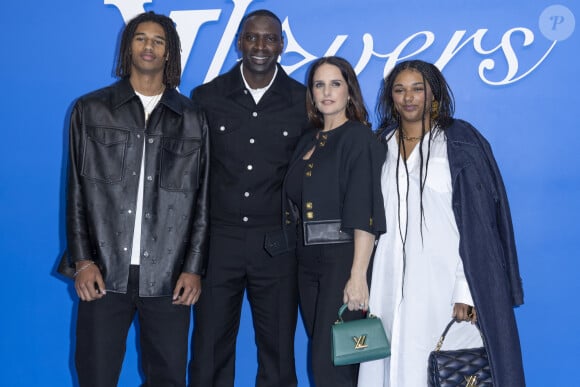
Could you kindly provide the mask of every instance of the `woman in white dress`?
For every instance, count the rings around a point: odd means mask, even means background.
[[[359,387],[427,387],[427,360],[445,327],[452,318],[470,323],[455,324],[445,340],[444,349],[482,347],[482,338],[489,356],[494,386],[525,386],[521,354],[513,307],[524,303],[508,203],[502,179],[487,141],[469,123],[453,118],[454,103],[451,91],[441,73],[434,65],[421,61],[407,61],[397,65],[385,80],[378,108],[381,116],[382,137],[388,149],[381,179],[387,222],[387,233],[381,236],[375,254],[370,295],[370,311],[381,317],[392,346],[392,355],[387,359],[360,364]],[[472,324],[478,322],[482,335]]]

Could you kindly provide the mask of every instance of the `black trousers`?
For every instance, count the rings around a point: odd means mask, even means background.
[[[137,312],[139,321],[139,334],[141,350],[141,370],[145,378],[143,386],[158,387],[183,387],[186,383],[186,377],[190,307],[172,304],[172,297],[138,297],[139,266],[131,266],[127,294],[109,292],[101,299],[89,302],[80,302],[78,312],[76,335],[76,347],[75,360],[80,387],[113,387],[117,385],[124,357],[128,331]]]
[[[310,370],[316,387],[356,387],[358,376],[358,365],[334,366],[331,359],[331,327],[338,317],[338,310],[343,303],[343,290],[349,278],[353,260],[353,243],[304,246],[300,243],[297,250],[298,260],[298,278],[300,301],[300,308],[307,333],[310,340]],[[343,319],[347,320],[363,317],[361,312],[347,312],[343,313]]]
[[[297,385],[294,355],[294,338],[297,320],[298,302],[296,271],[296,259],[294,253],[271,257],[264,250],[264,235],[273,228],[259,228],[245,229],[237,227],[211,227],[210,252],[207,275],[202,283],[202,294],[195,308],[192,360],[190,364],[190,387],[232,387],[234,382],[236,343],[244,294],[246,290],[251,308],[258,354],[258,368],[256,380],[241,381],[243,385],[263,387],[286,387]]]

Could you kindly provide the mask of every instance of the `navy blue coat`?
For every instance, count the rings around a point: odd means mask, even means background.
[[[489,143],[474,127],[467,122],[456,119],[445,131],[452,186],[452,206],[460,236],[459,251],[463,264],[465,273],[477,312],[478,321],[488,355],[493,379],[494,387],[521,387],[525,386],[520,344],[513,308],[523,304],[523,290],[519,270],[510,211],[504,184]],[[383,138],[390,136],[388,132]]]
[[[525,386],[520,344],[513,308],[523,304],[523,290],[519,270],[510,211],[504,183],[488,142],[473,126],[463,120],[454,120],[453,124],[445,130],[452,183],[452,204],[460,236],[459,252],[463,262],[465,273],[476,308],[478,320],[488,354],[495,387],[516,387]]]

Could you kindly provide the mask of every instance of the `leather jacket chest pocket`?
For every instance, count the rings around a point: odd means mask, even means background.
[[[87,135],[84,150],[82,165],[81,175],[88,178],[108,183],[115,183],[119,182],[123,179],[123,175],[129,135],[127,131],[117,129],[97,127],[87,128]]]
[[[185,139],[163,138],[160,171],[160,186],[166,190],[175,191],[192,191],[197,188],[199,177],[199,167],[201,140],[197,139]]]

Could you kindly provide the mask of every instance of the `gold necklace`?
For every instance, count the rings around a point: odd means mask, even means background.
[[[412,137],[406,136],[403,132],[402,135],[403,140],[410,141],[419,141],[424,137],[422,136]]]

